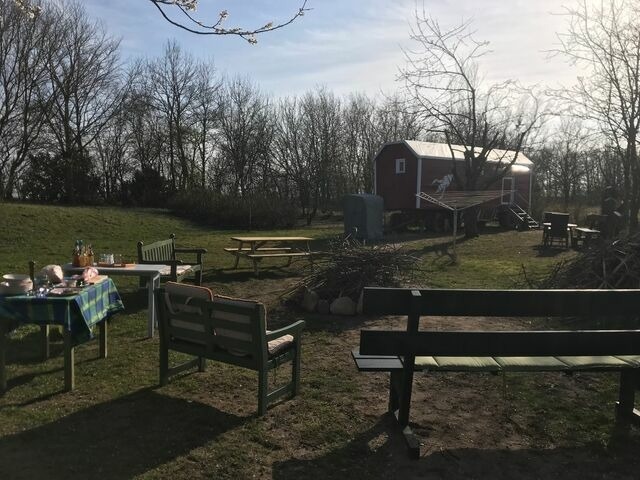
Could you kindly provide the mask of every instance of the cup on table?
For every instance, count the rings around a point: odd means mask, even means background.
[[[104,253],[102,254],[100,254],[100,263],[107,264],[111,264],[115,263],[114,260],[114,254],[110,253],[111,254]]]
[[[113,254],[113,263],[118,264],[122,264],[123,262],[123,255],[121,254]]]

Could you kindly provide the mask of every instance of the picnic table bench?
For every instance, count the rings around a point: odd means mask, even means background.
[[[603,317],[607,319],[622,317],[624,322],[637,320],[640,290],[487,290],[364,288],[363,313],[378,315],[408,315],[406,331],[361,330],[359,349],[353,350],[352,355],[359,370],[367,372],[390,372],[389,397],[389,411],[394,413],[407,441],[410,456],[418,459],[420,442],[409,427],[409,413],[414,372],[576,372],[620,372],[619,397],[616,407],[616,421],[640,424],[640,412],[634,408],[635,389],[640,379],[640,328],[588,330],[589,324],[582,323],[582,329],[569,330],[560,322],[560,330],[475,331],[455,330],[419,330],[420,316],[513,317],[527,319],[531,317],[580,317],[585,319]]]
[[[231,240],[238,242],[237,247],[224,247],[225,251],[235,256],[234,269],[237,268],[240,258],[245,258],[251,261],[253,265],[255,275],[258,276],[259,272],[259,265],[260,261],[266,258],[284,258],[288,259],[287,266],[289,266],[294,258],[307,258],[311,261],[311,254],[309,243],[312,239],[308,237],[301,237],[293,236],[289,237],[267,236],[259,237],[231,237]]]

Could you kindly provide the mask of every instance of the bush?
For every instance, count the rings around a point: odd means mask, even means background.
[[[246,228],[255,229],[278,228],[289,228],[295,226],[298,211],[290,202],[275,197],[271,194],[266,193],[262,195],[257,194],[251,197],[240,198],[221,194],[205,190],[192,190],[177,193],[169,203],[169,208],[179,215],[204,224],[225,228]]]

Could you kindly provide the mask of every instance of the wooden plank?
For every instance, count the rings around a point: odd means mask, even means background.
[[[362,330],[360,340],[360,352],[365,355],[470,356],[579,356],[636,355],[640,354],[640,330],[580,331],[427,331],[413,332],[391,331],[372,331]]]
[[[398,356],[365,355],[360,354],[357,349],[352,352],[352,357],[357,367],[361,371],[385,371],[402,370],[403,364]]]
[[[515,316],[519,317],[560,316],[637,315],[640,296],[640,289],[618,290],[501,290],[463,289],[421,289],[420,315],[447,316]],[[411,289],[368,287],[364,289],[363,310],[364,314],[391,315],[409,315],[413,311],[410,303]]]
[[[298,237],[294,236],[290,237],[282,237],[274,236],[272,237],[265,236],[261,237],[231,237],[231,240],[242,242],[264,242],[271,241],[275,242],[282,241],[298,241],[302,242],[309,241],[313,240],[313,238],[307,237]]]
[[[255,258],[280,258],[295,257],[299,257],[310,256],[310,252],[293,252],[289,253],[262,253],[264,254],[256,253],[252,253],[246,254],[246,257],[254,259]]]
[[[255,252],[281,251],[288,251],[292,250],[292,247],[260,247],[255,250]],[[233,247],[225,247],[224,250],[231,253],[242,253],[251,252],[252,249],[248,247],[244,247],[240,249]]]

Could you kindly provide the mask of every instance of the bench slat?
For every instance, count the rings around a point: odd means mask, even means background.
[[[446,356],[563,356],[636,355],[640,354],[640,330],[613,330],[565,331],[425,331],[413,332],[373,330],[362,330],[360,338],[360,352],[365,355],[389,355]]]
[[[637,315],[640,302],[640,290],[492,290],[470,289],[420,289],[419,310],[419,315],[446,316],[499,316],[510,317],[571,316],[590,316]],[[363,304],[363,313],[379,315],[408,315],[412,313],[411,289],[366,287],[364,291]]]

